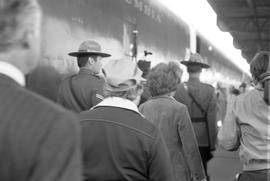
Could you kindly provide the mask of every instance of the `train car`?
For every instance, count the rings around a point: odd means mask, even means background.
[[[208,41],[201,35],[199,35],[198,42],[197,51],[200,52],[200,53],[207,63],[211,65],[211,69],[204,71],[202,77],[202,81],[212,84],[216,84],[217,82],[222,83],[225,87],[234,86],[238,86],[243,82],[250,82],[250,76],[244,72],[242,70],[229,60],[229,58],[224,55],[221,51],[216,48]]]
[[[113,56],[107,59],[124,57],[142,59],[145,51],[153,53],[147,59],[154,65],[160,62],[169,61],[180,61],[184,59],[186,54],[190,47],[190,33],[189,26],[163,6],[156,0],[58,0],[47,0],[45,1],[40,1],[43,10],[42,39],[42,55],[39,67],[34,72],[27,76],[27,87],[32,90],[52,100],[56,100],[58,85],[63,78],[78,71],[76,59],[68,56],[69,52],[77,50],[80,43],[85,40],[90,39],[95,40],[101,44],[103,51],[110,53]],[[242,71],[237,68],[216,50],[209,52],[207,41],[201,41],[200,52],[206,60],[212,67],[212,69],[204,72],[206,82],[213,83],[215,80],[209,78],[219,75],[226,77],[230,80],[240,80],[242,76]],[[185,73],[184,79],[187,78]]]

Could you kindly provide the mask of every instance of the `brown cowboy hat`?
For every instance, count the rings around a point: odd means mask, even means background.
[[[204,61],[200,54],[196,53],[195,54],[191,54],[189,59],[187,60],[181,61],[181,63],[187,66],[195,66],[193,65],[200,66],[202,68],[210,68],[210,66],[208,64],[204,63]]]
[[[79,50],[77,52],[73,52],[69,53],[69,55],[75,57],[82,56],[86,55],[85,56],[97,55],[95,56],[108,57],[112,55],[105,53],[101,51],[101,46],[95,41],[89,40],[85,40],[87,41],[82,42],[79,47]]]

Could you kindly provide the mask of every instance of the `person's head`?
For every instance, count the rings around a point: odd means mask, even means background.
[[[101,51],[101,46],[95,41],[90,40],[86,40],[80,44],[79,49],[77,52],[73,52],[69,53],[70,56],[77,57],[77,63],[79,67],[80,68],[84,67],[89,69],[96,73],[99,73],[103,64],[102,58],[112,56],[109,54],[105,53]]]
[[[168,63],[160,63],[150,70],[150,71],[147,77],[147,85],[152,96],[157,96],[174,93],[177,87],[177,86],[181,81],[182,71],[178,63],[176,62],[170,62]]]
[[[239,87],[239,91],[242,93],[244,93],[246,90],[247,84],[244,82],[243,81]]]
[[[35,69],[38,64],[40,53],[40,36],[41,14],[41,10],[36,0],[0,0],[0,60],[7,62],[13,65],[19,69],[25,74],[30,72]]]
[[[264,90],[264,99],[267,104],[270,105],[270,97],[269,99],[270,93],[270,52],[268,51],[261,51],[256,54],[250,63],[250,71],[252,75],[254,83],[256,84],[260,84]]]
[[[230,93],[237,96],[241,93],[239,89],[238,91],[237,87],[236,89],[235,86],[231,85],[230,88]]]
[[[105,73],[105,84],[104,91],[105,97],[119,97],[130,100],[137,104],[139,103],[139,99],[142,93],[142,82],[146,80],[142,78],[142,72],[138,67],[136,63],[130,60],[126,59],[120,59],[116,60],[111,60],[105,65],[103,69]]]
[[[209,68],[210,66],[206,64],[205,64],[203,59],[199,53],[194,53],[196,54],[191,54],[188,60],[186,61],[181,61],[181,63],[185,65],[186,67],[187,65],[187,72],[188,72],[190,76],[199,76],[202,71],[202,68]]]
[[[145,79],[148,74],[150,70],[151,64],[151,62],[149,61],[143,60],[139,60],[137,64],[138,64],[138,66],[140,69],[141,71],[142,69],[143,75],[142,75]]]
[[[77,64],[79,68],[83,68],[84,67],[89,69],[95,73],[100,73],[101,69],[103,65],[103,61],[101,56],[97,56],[95,55],[93,56],[78,56],[77,59]]]

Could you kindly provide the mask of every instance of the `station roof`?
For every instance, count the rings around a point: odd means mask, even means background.
[[[234,39],[233,44],[237,49],[241,49],[243,58],[244,57],[249,63],[253,57],[258,50],[268,50],[269,52],[270,46],[270,0],[207,0],[217,14],[217,25],[221,30],[226,32],[230,32]]]

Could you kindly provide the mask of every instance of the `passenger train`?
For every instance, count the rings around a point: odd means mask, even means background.
[[[185,59],[187,52],[190,52],[190,27],[156,0],[47,0],[45,1],[40,1],[43,12],[42,35],[42,55],[39,67],[36,71],[27,76],[27,82],[28,88],[49,98],[55,101],[59,82],[66,76],[75,73],[78,69],[76,59],[67,55],[68,53],[77,50],[80,43],[85,40],[90,39],[95,40],[101,44],[103,51],[111,54],[113,56],[107,59],[126,57],[134,60],[147,59],[153,66],[160,62],[173,61],[180,61]],[[228,84],[242,81],[246,75],[205,39],[202,35],[198,35],[197,50],[211,67],[211,69],[204,71],[202,79],[206,82],[212,84],[218,81],[222,81]],[[144,57],[144,51],[150,52],[151,56]],[[187,79],[187,74],[185,73],[183,79]]]

